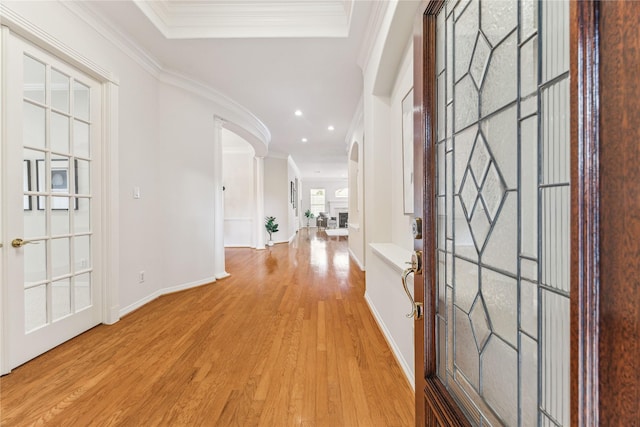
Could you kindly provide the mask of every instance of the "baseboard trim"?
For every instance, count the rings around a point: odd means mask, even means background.
[[[361,271],[365,271],[365,268],[361,262],[352,250],[350,247],[348,250],[350,255],[354,260],[359,267]]]
[[[408,383],[415,392],[414,375],[411,368],[400,352],[400,350],[392,337],[390,332],[387,328],[368,295],[365,291],[365,300],[378,326],[382,332],[396,359],[404,373]]]
[[[138,309],[161,296],[209,284],[216,282],[216,278],[214,277],[204,279],[188,283],[165,288],[158,290],[147,296],[120,310],[120,318]]]

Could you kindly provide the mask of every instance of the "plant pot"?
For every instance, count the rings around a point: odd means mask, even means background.
[[[275,243],[271,240],[269,240],[267,244],[269,245],[267,246],[273,246],[274,244]]]

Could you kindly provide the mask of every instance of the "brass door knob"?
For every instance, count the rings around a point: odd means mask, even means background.
[[[17,248],[23,247],[24,245],[29,244],[37,244],[41,243],[37,241],[24,240],[20,238],[15,238],[17,239],[13,239],[11,243],[12,247]]]

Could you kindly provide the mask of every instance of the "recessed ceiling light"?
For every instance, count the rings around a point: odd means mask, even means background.
[[[308,139],[306,138],[302,138],[301,142],[302,141],[304,143],[308,142]]]
[[[299,117],[302,116],[302,111],[300,110],[296,110],[294,114]]]
[[[333,131],[335,129],[333,125],[329,125],[328,128],[329,131]]]

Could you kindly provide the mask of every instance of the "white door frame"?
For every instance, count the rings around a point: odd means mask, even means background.
[[[119,260],[118,256],[119,240],[119,225],[118,216],[119,202],[118,149],[118,96],[119,84],[117,78],[79,53],[65,45],[41,29],[0,3],[0,43],[2,55],[0,62],[0,139],[2,150],[0,154],[0,162],[5,162],[4,150],[8,142],[6,138],[6,102],[7,72],[7,65],[4,57],[10,32],[18,35],[52,55],[69,64],[98,81],[102,87],[102,133],[101,137],[102,171],[102,208],[101,217],[103,237],[101,241],[103,294],[102,323],[113,324],[119,320],[119,301],[118,294]],[[7,265],[7,245],[8,239],[5,216],[0,213],[1,254],[0,259],[0,314],[0,374],[9,373],[8,322],[7,274],[2,265]],[[8,183],[6,177],[0,175],[0,197],[4,197]]]

